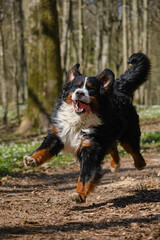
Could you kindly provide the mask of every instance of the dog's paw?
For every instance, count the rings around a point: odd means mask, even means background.
[[[115,165],[110,167],[112,173],[114,173],[118,172],[120,167],[120,163],[119,163]]]
[[[135,164],[136,169],[139,170],[143,170],[144,169],[146,165],[145,161],[143,161],[140,163]]]
[[[29,156],[24,156],[23,161],[25,167],[36,167],[37,165],[37,163],[35,159]]]
[[[84,203],[85,201],[85,200],[79,193],[75,192],[71,194],[71,198],[74,202],[79,203]]]

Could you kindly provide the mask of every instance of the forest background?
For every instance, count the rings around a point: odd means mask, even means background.
[[[160,216],[159,212],[160,194],[160,88],[159,80],[160,76],[159,66],[160,62],[160,0],[0,0],[0,209],[1,213],[0,222],[0,239],[77,239],[92,239],[96,240],[103,239],[131,239],[135,240],[144,239],[160,240]],[[121,167],[120,172],[114,175],[109,170],[109,157],[105,156],[103,167],[103,179],[99,187],[88,198],[86,203],[80,206],[70,201],[70,196],[76,187],[76,183],[79,175],[79,164],[74,156],[59,154],[38,168],[25,168],[23,164],[23,157],[32,153],[41,143],[50,122],[50,117],[55,100],[66,78],[66,74],[78,61],[81,65],[79,71],[89,76],[95,76],[106,68],[110,68],[117,78],[128,68],[127,59],[132,53],[140,51],[148,55],[152,64],[151,74],[147,82],[135,93],[134,102],[140,119],[141,137],[140,144],[142,153],[147,163],[147,167],[141,173],[135,169],[130,156],[118,144],[118,149],[121,159]]]
[[[0,0],[0,120],[2,124],[7,124],[10,113],[10,106],[14,106],[14,113],[19,125],[19,133],[25,132],[32,127],[36,127],[40,130],[47,130],[54,101],[62,87],[64,81],[69,70],[75,63],[79,62],[81,66],[80,71],[89,76],[96,75],[104,69],[109,68],[114,72],[117,79],[128,67],[127,60],[130,55],[135,52],[142,52],[148,55],[152,64],[152,70],[150,76],[149,81],[136,92],[134,100],[135,104],[148,105],[160,105],[160,86],[159,82],[160,74],[159,68],[160,58],[160,1],[158,0],[97,0],[4,0]]]

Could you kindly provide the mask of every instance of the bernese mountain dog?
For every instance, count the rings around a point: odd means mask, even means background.
[[[114,80],[114,74],[110,69],[106,69],[95,77],[88,77],[78,72],[79,64],[76,64],[70,71],[62,91],[59,95],[55,104],[51,120],[51,124],[47,136],[37,150],[30,156],[24,156],[24,163],[26,167],[34,167],[39,166],[56,155],[61,151],[69,153],[75,154],[80,163],[80,173],[75,193],[72,194],[72,199],[78,203],[85,202],[88,194],[93,190],[100,180],[102,175],[101,165],[106,154],[111,154],[111,171],[116,172],[120,166],[120,159],[117,148],[118,141],[124,149],[133,157],[135,167],[139,170],[143,169],[146,165],[145,161],[140,152],[140,135],[139,118],[135,108],[132,103],[133,94],[138,87],[147,80],[150,70],[150,62],[147,56],[142,53],[135,53],[128,59],[128,63],[133,65],[118,79]]]

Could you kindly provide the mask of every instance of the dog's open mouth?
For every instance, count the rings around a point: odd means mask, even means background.
[[[78,100],[74,100],[73,104],[74,106],[75,112],[78,114],[85,113],[85,111],[88,115],[91,111],[90,105],[84,102]]]

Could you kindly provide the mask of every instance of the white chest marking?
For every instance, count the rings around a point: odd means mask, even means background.
[[[64,102],[61,107],[58,113],[57,118],[57,123],[56,128],[58,132],[58,135],[65,146],[64,151],[68,153],[74,153],[75,151],[80,145],[83,139],[81,132],[82,131],[88,134],[92,132],[94,126],[102,125],[102,122],[100,118],[95,114],[91,113],[89,114],[85,113],[82,115],[77,115],[74,110],[73,106],[68,104]]]

